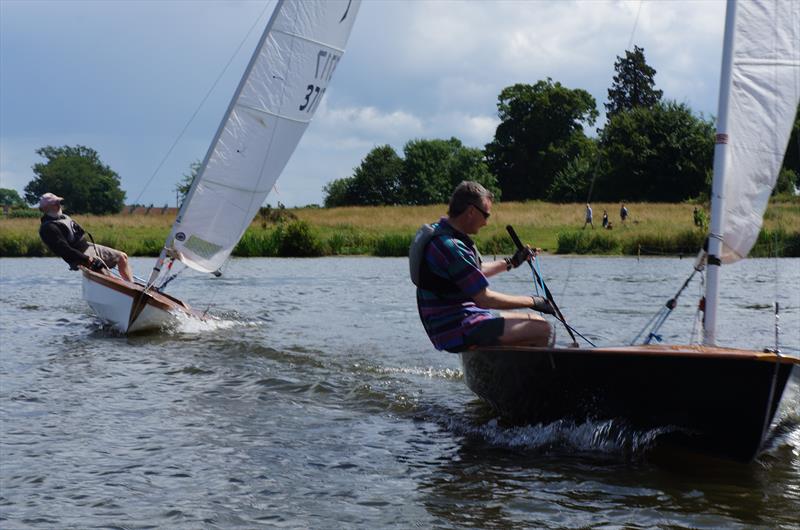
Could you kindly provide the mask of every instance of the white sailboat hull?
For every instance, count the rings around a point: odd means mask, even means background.
[[[185,303],[162,293],[145,291],[143,285],[130,283],[114,277],[98,273],[82,268],[83,279],[82,286],[83,298],[100,318],[122,333],[130,333],[162,329],[176,324],[183,315],[204,320],[204,317],[194,311]]]

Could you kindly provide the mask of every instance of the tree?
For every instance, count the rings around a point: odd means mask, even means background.
[[[175,191],[179,193],[179,203],[182,204],[186,197],[193,182],[201,168],[202,164],[200,160],[196,160],[190,164],[190,169],[189,173],[184,173],[180,181],[176,184]]]
[[[328,208],[346,206],[354,204],[350,197],[349,190],[353,177],[346,177],[344,178],[336,179],[330,182],[323,187],[324,199],[324,206]]]
[[[352,176],[334,180],[322,188],[325,195],[324,203],[325,207],[332,207],[354,205],[373,205],[396,204],[400,202],[399,192],[399,179],[403,169],[403,161],[389,144],[373,148],[354,171]]]
[[[25,207],[27,206],[16,190],[4,188],[0,188],[0,206],[21,207]]]
[[[702,118],[695,117],[686,105],[673,102],[657,103],[653,108],[640,107],[613,115],[601,133],[600,144],[604,165],[595,184],[593,195],[596,199],[613,200],[641,200],[680,201],[697,196],[706,189],[712,166],[714,134],[713,123]]]
[[[616,74],[613,78],[613,83],[608,92],[608,102],[605,106],[609,118],[620,112],[631,110],[640,107],[651,108],[661,100],[663,92],[655,89],[654,77],[657,72],[645,62],[644,49],[634,45],[634,52],[626,50],[624,59],[618,56],[614,66]]]
[[[358,205],[413,204],[429,204],[447,202],[455,186],[463,180],[476,180],[500,197],[500,191],[495,178],[489,171],[481,149],[465,147],[456,137],[448,140],[436,139],[418,139],[407,142],[404,148],[405,159],[401,158],[390,145],[373,148],[354,171],[352,176],[331,181],[323,189],[325,196],[324,203],[326,207]]]
[[[793,172],[795,176],[793,184],[800,189],[800,106],[798,106],[794,124],[785,155],[782,167],[784,171],[788,170]]]
[[[520,200],[535,198],[544,198],[557,173],[565,168],[569,162],[589,149],[591,142],[584,134],[584,124],[593,125],[598,115],[594,98],[585,90],[567,88],[549,78],[533,85],[517,84],[503,89],[498,97],[498,115],[501,121],[497,128],[493,141],[485,146],[488,167],[497,178],[505,199]]]
[[[597,142],[592,140],[588,147],[583,153],[572,160],[561,170],[555,176],[546,193],[546,200],[554,202],[581,202],[587,200],[591,193],[593,184],[601,163]]]
[[[119,212],[123,207],[125,192],[121,190],[118,174],[100,161],[97,152],[90,148],[79,145],[74,147],[69,146],[57,147],[48,146],[38,149],[35,153],[46,159],[45,163],[38,163],[31,166],[36,176],[25,188],[25,198],[28,203],[37,203],[41,195],[49,191],[63,197],[70,213],[82,213],[103,214]]]
[[[404,199],[403,204],[416,205],[447,203],[456,185],[464,180],[473,180],[480,183],[495,194],[497,200],[500,196],[500,191],[495,178],[489,171],[482,152],[478,149],[465,147],[459,139],[453,137],[448,140],[438,139],[418,139],[407,142],[404,148],[405,161],[403,173],[401,177],[401,187]]]
[[[372,149],[355,170],[348,188],[348,194],[354,204],[363,205],[387,205],[399,203],[399,180],[403,170],[403,161],[390,145],[383,145]]]

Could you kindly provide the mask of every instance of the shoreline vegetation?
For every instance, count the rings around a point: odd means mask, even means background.
[[[479,250],[486,256],[512,254],[514,247],[504,228],[509,224],[514,226],[523,241],[552,254],[629,255],[694,255],[703,243],[706,230],[693,225],[693,203],[625,203],[630,213],[624,225],[619,220],[619,203],[592,203],[595,229],[583,228],[585,204],[557,204],[538,201],[495,203],[489,224],[475,238]],[[421,224],[438,220],[446,211],[446,205],[319,208],[262,208],[232,254],[239,257],[297,257],[367,255],[388,257],[406,256],[412,238]],[[131,210],[126,207],[121,214],[103,216],[75,215],[75,219],[93,236],[96,243],[118,248],[132,256],[157,256],[174,220],[176,209]],[[770,201],[759,238],[751,253],[751,257],[800,257],[800,196]],[[11,218],[3,216],[0,220],[0,257],[34,257],[51,255],[38,237],[39,218]],[[602,229],[602,216],[605,208],[613,225],[613,230]]]

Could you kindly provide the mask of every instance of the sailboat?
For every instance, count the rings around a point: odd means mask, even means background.
[[[260,208],[291,156],[319,106],[343,53],[360,5],[360,0],[279,0],[253,54],[189,190],[148,280],[131,283],[83,268],[83,297],[100,317],[122,333],[156,329],[172,324],[181,317],[205,318],[204,314],[164,292],[165,287],[175,276],[178,268],[186,267],[205,273],[218,273]]]
[[[637,346],[577,348],[488,347],[461,352],[465,380],[470,389],[493,406],[503,416],[514,421],[548,423],[558,419],[585,420],[620,420],[632,428],[641,430],[664,429],[670,442],[740,461],[750,461],[762,448],[791,372],[800,359],[781,354],[778,348],[752,351],[717,346],[716,330],[721,266],[746,258],[758,235],[766,206],[780,169],[800,99],[800,0],[727,1],[712,193],[712,219],[704,265],[707,269],[703,345],[668,345],[646,344]]]

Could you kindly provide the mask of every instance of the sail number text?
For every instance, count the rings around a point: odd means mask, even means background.
[[[303,101],[299,108],[300,111],[304,111],[310,113],[315,110],[324,95],[327,85],[330,80],[337,65],[340,60],[341,56],[325,50],[320,50],[317,55],[315,75],[314,82],[307,86]]]

